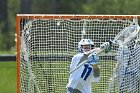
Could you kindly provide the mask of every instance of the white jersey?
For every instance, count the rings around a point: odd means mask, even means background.
[[[95,78],[93,75],[93,66],[89,65],[91,64],[86,63],[86,64],[77,69],[75,72],[71,73],[69,79],[69,84],[68,82],[67,87],[71,87],[71,88],[80,90],[82,93],[91,93],[91,82],[99,82],[100,78],[101,77]],[[83,53],[79,53],[73,57],[72,60],[70,67],[70,71],[71,71],[76,68],[83,55]],[[96,56],[95,57],[96,59]]]

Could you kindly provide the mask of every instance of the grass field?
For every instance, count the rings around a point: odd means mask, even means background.
[[[0,62],[0,93],[16,93],[16,62]],[[62,86],[60,87],[65,87],[65,83],[64,86]],[[62,80],[57,80],[60,81],[64,81]],[[57,91],[57,87],[55,87],[56,89]],[[98,87],[96,86],[95,86],[93,87]],[[98,88],[97,89],[98,91]]]
[[[16,62],[0,62],[0,93],[16,93]]]
[[[35,64],[33,68],[37,68],[32,71],[35,71],[34,74],[38,73],[38,80],[36,81],[39,81],[39,85],[42,85],[42,87],[40,87],[40,89],[41,93],[66,93],[66,89],[67,81],[69,77],[69,62],[65,61],[61,62],[63,61],[58,62],[60,61],[57,61],[53,62],[39,62]],[[109,81],[111,76],[112,70],[115,65],[115,62],[102,60],[101,62],[100,60],[101,65],[100,63],[101,73],[101,79],[100,83],[92,83],[92,87],[93,93],[108,93],[108,89]],[[28,80],[24,80],[22,81],[27,81]],[[43,68],[43,69],[41,69],[40,68],[41,65],[41,68]],[[44,68],[48,68],[49,69],[46,69]],[[28,82],[25,82],[25,83],[26,84]],[[39,70],[41,71],[36,71]],[[26,67],[25,69],[27,69]]]

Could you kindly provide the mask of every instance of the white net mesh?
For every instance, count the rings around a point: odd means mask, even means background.
[[[21,87],[20,89],[21,93],[66,93],[66,86],[68,81],[69,75],[69,67],[71,60],[72,56],[77,53],[77,47],[78,43],[81,39],[84,21],[83,19],[71,19],[73,20],[67,19],[43,19],[21,19],[20,30],[21,36],[20,60],[21,58],[20,67],[20,72],[21,78],[20,76],[21,81],[20,83]],[[92,93],[108,93],[106,92],[114,93],[138,93],[140,86],[140,51],[139,42],[133,42],[138,38],[134,38],[136,39],[129,43],[125,49],[114,45],[111,52],[107,54],[103,53],[99,55],[100,59],[101,79],[100,83],[92,83]],[[99,47],[103,43],[109,40],[114,38],[117,34],[119,32],[123,29],[131,24],[132,20],[127,19],[121,20],[123,19],[87,19],[85,27],[86,35],[83,37],[90,39],[94,41],[96,47]],[[116,65],[117,62],[118,64],[113,74],[113,69]],[[117,54],[117,60],[114,59]],[[125,54],[124,51],[130,52]],[[133,48],[134,46],[135,44],[135,48]],[[127,51],[127,49],[131,51]]]
[[[112,80],[110,84],[110,88],[109,89],[111,93],[114,93],[114,90],[117,86],[117,91],[120,93],[139,93],[140,91],[140,73],[139,75],[140,71],[140,43],[136,40],[139,40],[139,37],[136,37],[127,44],[124,46],[120,46],[118,49],[116,58],[118,63],[117,64],[116,68],[114,69],[115,73],[114,71],[114,77],[113,75]]]

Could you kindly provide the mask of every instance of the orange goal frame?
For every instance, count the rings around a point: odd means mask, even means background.
[[[21,19],[80,19],[78,20],[83,19],[133,19],[134,17],[135,16],[139,19],[140,19],[140,15],[78,15],[70,14],[71,15],[67,14],[69,15],[54,14],[17,14],[16,19],[16,49],[17,53],[16,57],[17,67],[17,93],[20,93],[20,87],[21,89],[20,85],[20,81],[21,83],[20,78],[20,60],[21,62],[20,57],[20,42],[21,44],[20,37],[20,23]]]

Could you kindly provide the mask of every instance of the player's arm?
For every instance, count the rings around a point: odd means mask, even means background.
[[[93,67],[93,71],[95,79],[96,78],[100,76],[100,69],[98,64],[94,64]]]
[[[111,50],[112,42],[110,41],[108,42],[106,42],[100,45],[100,47],[92,49],[92,50],[84,53],[84,56],[88,56],[93,53],[99,54],[104,51],[106,53],[110,52]]]
[[[93,75],[95,78],[100,77],[100,73],[99,62],[99,57],[95,54],[91,54],[88,59],[88,63],[93,67]]]
[[[74,57],[73,55],[70,66],[70,71],[72,71],[75,67],[75,63],[77,60],[77,56],[75,55]]]
[[[95,79],[96,78],[100,76],[100,71],[99,62],[99,58],[96,54],[96,52],[94,53],[89,55],[88,60],[90,61],[88,63],[93,66],[93,71]],[[103,52],[104,51],[106,53],[110,51],[111,49],[111,43],[110,42],[106,42],[104,43],[99,47],[101,48],[96,48],[97,51]],[[99,54],[98,52],[97,54]]]

